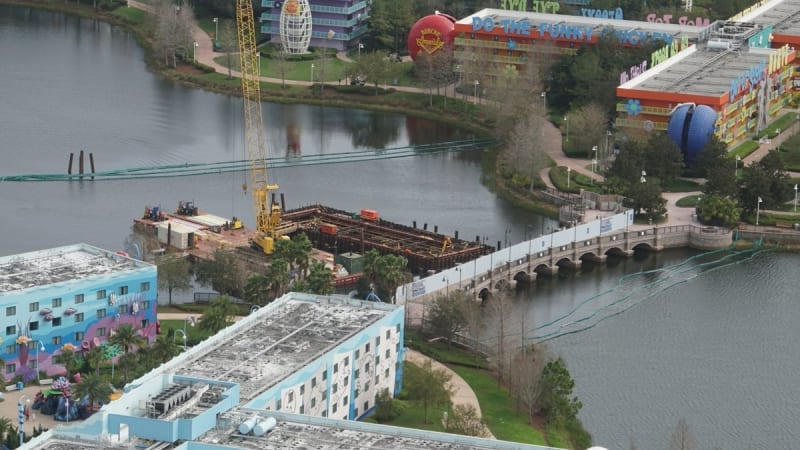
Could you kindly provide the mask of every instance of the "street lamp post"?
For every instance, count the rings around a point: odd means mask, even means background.
[[[642,183],[646,183],[646,171],[644,170],[641,171],[641,175],[640,182]]]
[[[19,443],[22,444],[24,443],[24,432],[25,410],[25,399],[29,405],[32,399],[26,394],[22,394],[18,400],[18,409],[19,439]]]
[[[601,160],[603,161],[603,165],[607,167],[607,162],[608,156],[610,153],[610,145],[609,140],[612,134],[611,130],[607,130],[606,135],[606,144]]]
[[[590,181],[591,185],[593,182],[595,172],[595,168],[597,164],[597,155],[598,147],[599,146],[595,145],[592,148],[593,155],[592,158],[592,178]]]
[[[193,44],[193,62],[196,63],[196,50],[199,45],[197,41],[194,41]]]
[[[795,194],[794,201],[794,211],[796,214],[797,210],[797,204],[798,188],[798,184],[795,184],[794,187]]]
[[[757,202],[757,207],[756,226],[760,225],[759,224],[760,208],[760,206],[761,202],[762,204],[762,199],[759,195]]]
[[[442,281],[446,283],[446,296],[450,297],[449,296],[449,278],[445,275],[442,280]]]
[[[567,176],[568,174],[567,184],[568,190],[570,186],[570,182],[571,168],[569,167],[567,167]]]
[[[35,348],[36,352],[36,356],[35,354],[36,359],[37,381],[40,380],[40,371],[39,356],[39,352],[41,351],[45,351],[44,343],[40,340],[33,341],[39,344]]]
[[[361,51],[364,47],[363,43],[359,43],[358,46],[358,55],[360,58],[361,54]]]
[[[185,331],[180,329],[176,330],[173,336],[173,345],[175,342],[175,340],[179,332],[182,336],[183,344],[183,347],[184,353],[187,349],[187,336]]]
[[[566,127],[566,137],[565,142],[569,142],[569,125],[568,116],[564,116],[564,120]]]
[[[216,16],[214,19],[213,17],[213,22],[215,25],[215,33],[214,38],[217,42],[219,40],[218,25],[218,19]]]
[[[735,177],[738,177],[738,164],[740,160],[741,162],[741,156],[737,155],[735,158]]]
[[[313,86],[314,72],[314,63],[311,63],[310,70],[310,81],[312,84]]]
[[[543,104],[545,117],[547,113],[547,112],[546,91],[544,91],[540,94],[543,99]]]
[[[475,80],[474,83],[474,98],[476,99],[476,103],[481,103],[479,102],[478,93],[478,87],[480,84],[479,80]]]

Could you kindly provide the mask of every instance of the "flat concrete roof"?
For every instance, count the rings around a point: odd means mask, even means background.
[[[773,27],[773,33],[796,36],[800,36],[800,0],[773,0],[741,17],[737,17],[736,21],[757,23],[756,24]]]
[[[74,245],[8,256],[0,257],[0,297],[3,293],[16,291],[63,282],[84,279],[99,275],[104,275],[132,270],[141,267],[150,267],[150,264],[139,261],[105,250],[85,244]]]
[[[527,19],[530,23],[532,32],[539,29],[539,23],[557,24],[561,23],[572,26],[589,27],[593,28],[595,33],[610,27],[620,30],[634,30],[647,33],[662,33],[677,37],[687,36],[690,41],[698,40],[707,27],[700,26],[658,23],[654,23],[643,21],[621,20],[559,14],[554,14],[498,9],[487,8],[457,21],[456,24],[463,25],[471,25],[474,17],[484,18],[491,17],[497,25],[504,19],[516,21]]]
[[[769,55],[777,49],[753,49],[737,51],[729,50],[713,50],[701,45],[680,52],[680,53],[621,86],[621,88],[666,92],[681,94],[717,97],[729,93],[731,81],[739,77],[749,69],[757,64],[768,61]]]
[[[345,340],[392,312],[395,308],[339,297],[331,301],[307,301],[290,298],[280,303],[279,307],[256,311],[256,318],[239,327],[236,332],[213,345],[203,347],[202,351],[171,369],[175,374],[191,377],[238,383],[240,387],[240,398],[243,404],[270,388],[299,369],[332,349]],[[376,308],[371,305],[384,306]]]

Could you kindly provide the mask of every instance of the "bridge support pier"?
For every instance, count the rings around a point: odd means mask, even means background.
[[[544,267],[546,268],[539,269],[539,273],[540,273],[547,276],[553,276],[557,275],[559,270],[559,266],[554,264],[555,265],[551,265]]]

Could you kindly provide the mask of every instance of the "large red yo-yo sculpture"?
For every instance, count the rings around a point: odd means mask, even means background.
[[[454,26],[456,19],[451,16],[437,12],[436,14],[423,17],[414,24],[409,32],[407,44],[411,58],[416,60],[419,53],[423,52],[430,56],[443,49],[452,47],[454,36]]]

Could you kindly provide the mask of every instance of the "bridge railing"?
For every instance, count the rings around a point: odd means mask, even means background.
[[[605,234],[626,229],[633,223],[633,210],[628,210],[622,213],[578,225],[572,228],[562,230],[513,245],[489,255],[485,255],[470,262],[461,263],[457,266],[398,287],[395,296],[396,303],[403,304],[408,300],[449,287],[464,286],[477,276],[504,266],[510,262],[514,262],[532,255],[543,255],[553,249],[560,251],[567,247],[572,248],[574,243],[588,240],[592,240]]]

